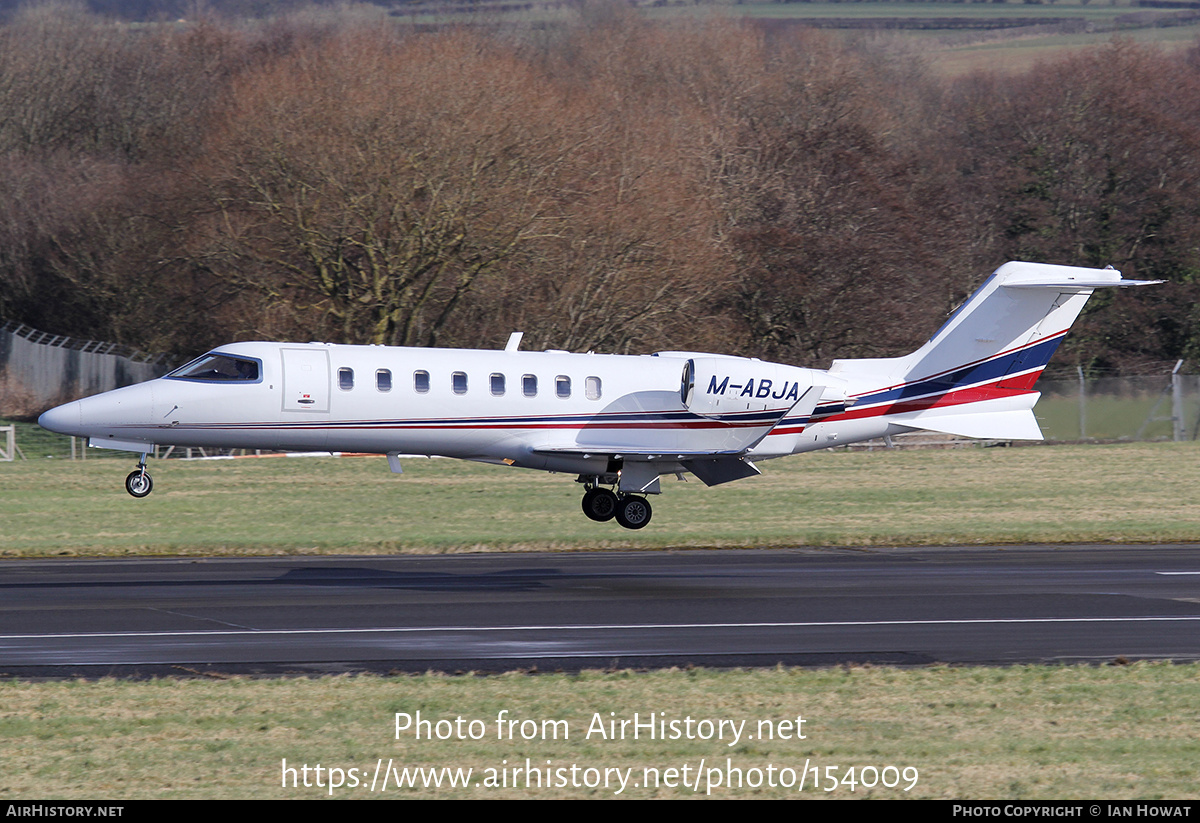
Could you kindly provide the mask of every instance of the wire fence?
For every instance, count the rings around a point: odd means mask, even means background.
[[[1034,409],[1046,439],[1056,441],[1116,441],[1195,440],[1200,432],[1200,375],[1185,375],[1177,373],[1163,375],[1039,381],[1036,387],[1043,395]]]
[[[26,325],[10,321],[0,323],[0,416],[31,417],[48,407],[73,399],[147,380],[164,374],[170,368],[170,358],[165,355],[150,355],[126,346],[45,333]]]
[[[16,321],[5,321],[0,324],[0,333],[7,333],[36,344],[89,353],[119,356],[136,362],[169,365],[171,358],[165,354],[154,355],[143,352],[135,348],[118,344],[89,340],[83,340],[41,331]]]
[[[50,432],[29,421],[0,421],[0,462],[53,459],[68,460],[120,459],[125,461],[136,460],[136,456],[130,452],[100,448],[89,448],[86,438],[72,437]],[[150,456],[159,459],[209,457],[246,453],[255,454],[254,450],[240,450],[207,448],[157,447]]]

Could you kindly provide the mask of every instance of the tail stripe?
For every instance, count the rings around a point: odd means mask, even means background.
[[[920,399],[986,383],[1011,382],[1011,388],[1026,390],[1032,387],[1032,382],[1020,378],[1023,374],[1040,373],[1066,335],[1065,330],[1056,334],[1044,337],[1029,345],[1005,351],[991,357],[931,376],[884,389],[857,395],[856,407]],[[1019,364],[1020,370],[1010,375],[1010,371]]]

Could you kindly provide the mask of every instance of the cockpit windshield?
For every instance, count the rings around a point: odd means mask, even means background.
[[[185,365],[165,376],[168,378],[209,382],[257,382],[260,378],[260,368],[258,360],[217,353],[209,353]]]

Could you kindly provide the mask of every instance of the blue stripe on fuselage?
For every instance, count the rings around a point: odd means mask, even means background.
[[[1001,353],[993,358],[966,365],[955,370],[932,376],[872,394],[858,396],[858,405],[899,402],[904,400],[947,392],[967,386],[997,380],[1009,373],[1023,372],[1044,367],[1066,335],[1065,331],[1028,346]]]

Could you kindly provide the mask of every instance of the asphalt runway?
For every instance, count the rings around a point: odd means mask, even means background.
[[[265,673],[542,670],[617,667],[878,664],[995,664],[1163,659],[1200,660],[1200,544],[1151,546],[1001,547],[893,549],[817,549],[374,557],[281,557],[246,559],[68,559],[0,562],[0,676],[145,676],[194,672]]]

